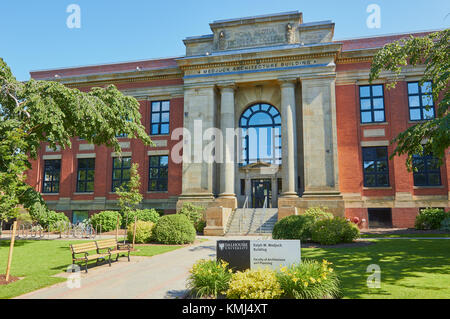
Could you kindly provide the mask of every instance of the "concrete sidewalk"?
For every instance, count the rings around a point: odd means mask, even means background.
[[[131,263],[125,258],[120,258],[118,262],[114,262],[111,267],[104,265],[91,268],[87,274],[83,271],[79,274],[81,278],[81,288],[69,288],[66,282],[42,289],[17,297],[19,299],[146,299],[181,298],[186,294],[186,280],[193,264],[199,259],[216,258],[216,240],[232,240],[241,239],[245,237],[203,237],[209,240],[194,245],[151,257],[141,257],[131,256]],[[57,276],[68,277],[74,274],[64,273]],[[259,237],[252,237],[253,240]]]

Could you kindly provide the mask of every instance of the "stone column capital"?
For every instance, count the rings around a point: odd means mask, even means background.
[[[234,93],[235,89],[236,91],[236,86],[234,82],[229,82],[225,83],[221,83],[217,84],[217,86],[221,93]]]
[[[284,78],[279,78],[278,81],[280,85],[281,88],[291,88],[296,86],[298,81],[298,78],[296,77],[288,77]]]

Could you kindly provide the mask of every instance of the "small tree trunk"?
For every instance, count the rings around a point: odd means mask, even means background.
[[[6,271],[6,282],[8,282],[9,281],[10,271],[12,261],[13,253],[15,238],[16,231],[17,225],[17,221],[14,221],[12,235],[10,245],[8,260]]]

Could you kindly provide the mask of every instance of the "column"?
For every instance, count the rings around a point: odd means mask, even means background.
[[[281,109],[282,125],[281,129],[282,137],[282,171],[283,181],[282,185],[283,191],[281,195],[283,197],[298,197],[296,185],[297,175],[297,171],[296,158],[297,154],[296,147],[296,108],[295,95],[296,79],[288,79],[286,80],[280,80],[281,84]]]
[[[235,116],[234,112],[235,104],[234,98],[235,88],[233,84],[220,86],[221,100],[221,105],[220,124],[223,137],[223,141],[221,149],[222,151],[222,159],[223,161],[221,165],[220,176],[220,192],[219,197],[222,198],[236,199],[235,188],[235,140],[234,135],[235,125],[234,127]]]
[[[337,143],[336,112],[335,83],[335,78],[331,77],[327,78],[301,78],[302,92],[303,126],[305,185],[305,190],[303,198],[311,196],[340,196],[338,178]]]

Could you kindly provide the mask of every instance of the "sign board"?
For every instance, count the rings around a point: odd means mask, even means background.
[[[217,260],[223,260],[229,263],[229,267],[238,271],[243,271],[247,269],[267,268],[277,269],[281,266],[289,266],[292,264],[301,262],[300,240],[241,240],[239,241],[218,241],[216,250],[217,254]]]

